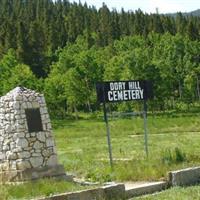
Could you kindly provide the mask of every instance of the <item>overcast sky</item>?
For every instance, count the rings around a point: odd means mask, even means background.
[[[118,10],[120,10],[122,6],[126,11],[129,10],[136,10],[139,8],[143,11],[149,13],[153,13],[157,10],[155,9],[158,8],[159,13],[164,13],[179,12],[179,11],[183,12],[187,12],[192,11],[198,9],[200,9],[200,0],[80,0],[83,4],[86,1],[88,5],[93,5],[97,8],[101,7],[102,3],[105,2],[106,4],[110,9],[115,8]],[[79,2],[79,0],[74,0],[70,0],[70,2]]]

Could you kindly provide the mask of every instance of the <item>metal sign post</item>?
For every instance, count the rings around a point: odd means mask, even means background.
[[[110,164],[112,168],[113,166],[112,153],[111,141],[110,132],[106,108],[106,103],[112,103],[126,101],[137,101],[141,100],[144,101],[144,128],[145,150],[147,157],[148,155],[148,147],[147,126],[147,102],[146,104],[147,99],[153,98],[153,94],[152,85],[151,81],[145,80],[129,80],[127,81],[110,81],[98,83],[96,84],[97,98],[100,103],[103,103],[104,116],[105,124],[106,122],[107,139],[109,151]]]
[[[110,165],[112,169],[113,167],[112,152],[111,140],[110,135],[110,130],[108,121],[107,112],[106,106],[105,95],[104,86],[101,88],[103,92],[103,105],[104,119],[106,126],[107,140],[109,153]]]
[[[148,140],[147,125],[147,103],[145,99],[144,101],[144,115],[143,113],[144,119],[144,134],[145,148],[146,155],[148,158]]]
[[[113,168],[113,164],[112,153],[112,149],[110,135],[110,130],[108,120],[106,108],[106,106],[105,101],[103,104],[104,118],[106,125],[107,139],[109,154],[110,164],[111,168]]]

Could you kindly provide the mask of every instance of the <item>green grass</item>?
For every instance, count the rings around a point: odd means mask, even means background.
[[[168,171],[197,165],[200,163],[200,149],[199,145],[200,141],[200,115],[179,116],[171,115],[162,115],[158,116],[149,116],[148,121],[148,131],[149,157],[147,158],[144,151],[143,120],[141,117],[135,117],[127,119],[114,119],[109,122],[111,133],[112,144],[114,164],[114,169],[112,172],[110,169],[108,157],[108,151],[105,125],[102,119],[85,119],[74,121],[70,120],[62,121],[54,121],[54,132],[56,139],[58,153],[60,162],[64,165],[67,172],[75,173],[75,175],[96,181],[107,181],[116,180],[120,181],[153,180],[157,180],[165,178]]]
[[[187,199],[195,200],[199,200],[200,198],[200,186],[192,186],[190,187],[184,188],[176,187],[162,192],[151,195],[144,196],[136,198],[131,199],[133,200],[189,200]]]
[[[200,115],[196,114],[172,115],[167,114],[165,115],[149,116],[148,119],[149,158],[146,157],[144,149],[143,119],[138,117],[119,119],[113,119],[109,121],[111,135],[114,164],[114,169],[110,170],[105,124],[102,117],[91,118],[89,115],[79,120],[67,120],[53,121],[53,128],[56,141],[59,162],[64,165],[67,173],[71,173],[80,178],[84,178],[88,180],[101,182],[114,181],[162,180],[165,179],[168,171],[187,167],[199,165],[200,161]],[[51,180],[42,180],[30,183],[22,184],[17,186],[9,185],[2,185],[0,188],[0,200],[13,199],[29,199],[38,196],[48,196],[52,194],[84,189],[86,187],[62,181]],[[169,191],[176,192],[183,189],[178,188]],[[164,193],[158,195],[165,195]]]
[[[30,199],[36,197],[43,197],[50,196],[53,194],[66,192],[70,192],[74,191],[81,190],[88,188],[89,187],[82,186],[77,184],[71,183],[64,181],[60,181],[52,179],[45,179],[41,180],[17,185],[1,185],[0,190],[0,200],[6,200],[21,199],[19,200],[26,199]]]

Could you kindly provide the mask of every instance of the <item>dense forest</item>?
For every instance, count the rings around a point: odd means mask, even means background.
[[[96,103],[95,82],[107,80],[148,79],[154,82],[154,100],[150,103],[150,108],[155,110],[174,109],[179,106],[187,105],[200,101],[200,17],[178,13],[174,16],[144,13],[140,10],[125,12],[122,8],[120,12],[110,10],[104,3],[100,9],[79,3],[71,3],[67,0],[0,0],[0,95],[3,95],[11,89],[19,85],[35,89],[44,93],[51,112],[54,116],[65,116],[67,112],[71,112],[79,110],[86,111],[96,111],[100,106]],[[114,104],[114,109],[129,110],[134,105],[130,104],[120,104],[117,108]]]

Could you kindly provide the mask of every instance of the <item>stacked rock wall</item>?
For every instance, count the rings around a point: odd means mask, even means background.
[[[0,178],[2,182],[9,181],[19,181],[49,176],[64,175],[64,169],[58,164],[54,140],[52,136],[52,130],[50,120],[45,101],[44,96],[34,91],[24,88],[18,87],[0,98],[0,172]],[[31,111],[30,113],[38,111],[40,119],[34,118],[28,121],[26,111]],[[38,132],[37,121],[41,122],[41,127]],[[30,124],[34,128],[30,131],[30,127]],[[31,113],[29,117],[33,117]]]

